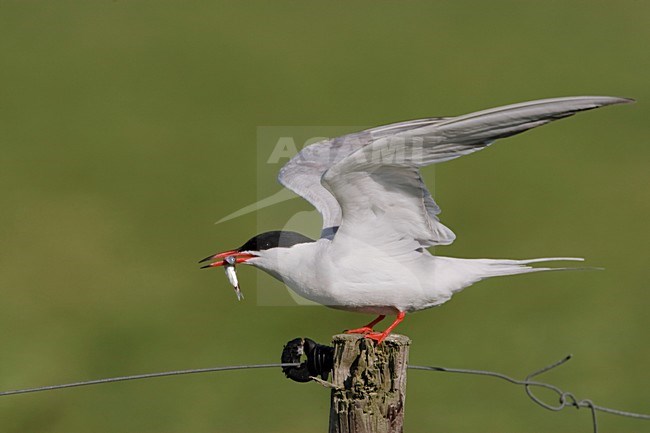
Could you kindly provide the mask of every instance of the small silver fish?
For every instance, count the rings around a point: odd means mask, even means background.
[[[236,256],[229,256],[224,259],[225,263],[224,268],[226,275],[231,285],[232,285],[237,296],[238,301],[240,301],[244,298],[243,294],[240,289],[236,272],[235,266],[236,260]]]

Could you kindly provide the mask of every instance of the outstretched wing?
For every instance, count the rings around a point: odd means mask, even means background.
[[[331,194],[321,183],[321,178],[328,169],[355,151],[381,138],[402,132],[435,124],[448,119],[449,118],[427,118],[391,124],[370,129],[336,138],[321,141],[306,147],[289,161],[279,172],[278,179],[280,183],[308,201],[320,212],[323,218],[322,237],[331,237],[341,221],[341,210],[337,200]],[[430,199],[432,209],[437,209],[435,203]]]
[[[370,141],[334,164],[323,175],[322,182],[338,203],[343,216],[340,229],[334,240],[340,236],[351,236],[370,245],[377,246],[389,244],[397,251],[400,244],[407,248],[412,248],[415,240],[421,246],[451,243],[454,238],[453,234],[437,220],[439,209],[434,203],[419,174],[419,167],[450,160],[483,149],[497,139],[514,135],[555,120],[570,116],[577,112],[614,104],[632,102],[628,99],[608,97],[569,97],[534,101],[481,111],[390,134]]]

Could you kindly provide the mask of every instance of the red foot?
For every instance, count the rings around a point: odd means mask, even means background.
[[[353,329],[343,331],[347,334],[368,334],[374,331],[373,330],[373,329],[367,326],[364,326],[364,327]]]
[[[379,315],[376,319],[364,326],[359,328],[344,331],[346,332],[344,333],[351,334],[367,334],[373,332],[373,328],[374,326],[385,318],[385,315]]]
[[[365,334],[365,338],[370,339],[376,341],[378,345],[382,343],[389,334],[389,333],[385,332],[379,333],[381,332],[370,332],[372,333]]]
[[[381,333],[377,332],[372,332],[365,334],[365,338],[371,339],[377,342],[378,345],[382,343],[385,339],[399,323],[403,320],[405,316],[404,312],[400,311],[397,316],[394,322],[385,330]]]

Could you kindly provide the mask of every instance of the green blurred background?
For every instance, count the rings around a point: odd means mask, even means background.
[[[238,245],[259,230],[284,227],[291,217],[311,207],[298,199],[215,226],[214,221],[266,194],[259,191],[258,182],[277,192],[272,170],[258,172],[257,127],[265,125],[333,126],[374,125],[424,116],[451,115],[536,98],[589,94],[635,97],[639,103],[590,112],[499,143],[486,151],[425,171],[443,211],[442,220],[458,234],[457,242],[436,252],[457,257],[527,258],[554,255],[586,256],[588,265],[607,267],[606,271],[521,276],[488,281],[468,289],[441,308],[412,315],[398,329],[412,338],[411,363],[500,370],[520,377],[571,352],[577,359],[544,378],[600,404],[650,413],[649,276],[647,267],[650,209],[648,186],[650,2],[636,1],[299,2],[295,1],[0,1],[0,390],[127,374],[238,363],[275,362],[285,341],[301,335],[324,342],[340,330],[362,324],[368,317],[317,307],[259,306],[257,291],[284,294],[282,286],[251,268],[239,269],[246,300],[238,304],[221,271],[198,271],[197,258]],[[211,374],[115,384],[0,399],[0,423],[3,432],[326,432],[329,402],[328,391],[315,384],[300,385],[284,379],[280,371],[262,370]],[[587,410],[550,413],[533,405],[519,389],[493,379],[410,372],[405,432],[498,432],[592,431]],[[649,423],[601,415],[602,432],[650,431]]]

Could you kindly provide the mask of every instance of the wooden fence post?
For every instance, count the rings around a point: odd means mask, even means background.
[[[406,374],[410,341],[407,336],[392,334],[378,347],[374,341],[366,340],[362,335],[350,334],[340,334],[333,337],[334,352],[333,383],[336,387],[332,390],[329,429],[330,433],[402,433],[406,390]]]

